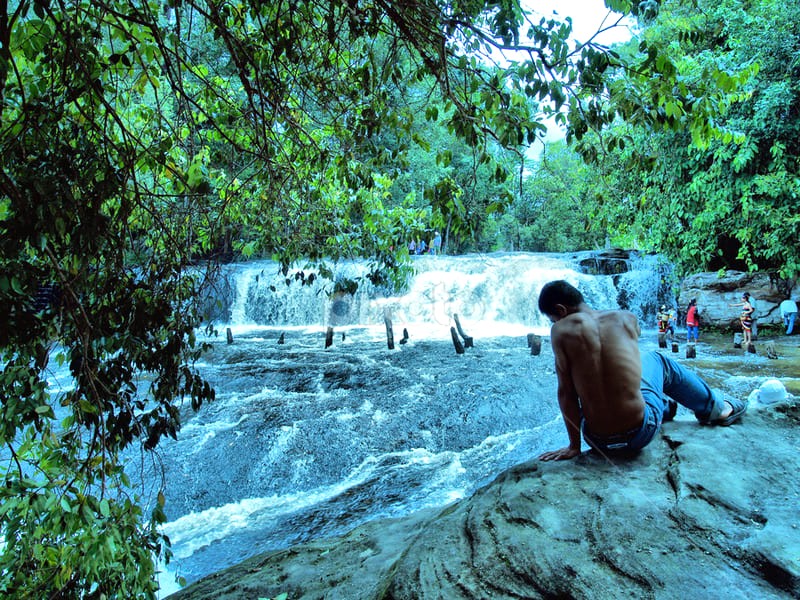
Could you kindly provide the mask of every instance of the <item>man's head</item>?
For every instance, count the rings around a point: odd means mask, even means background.
[[[538,305],[539,310],[554,322],[562,318],[579,307],[585,301],[580,291],[570,284],[563,280],[557,280],[546,283],[539,294]]]

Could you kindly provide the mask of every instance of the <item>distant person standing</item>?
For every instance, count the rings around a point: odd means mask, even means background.
[[[699,338],[699,316],[696,299],[691,299],[687,309],[686,317],[687,335],[687,343],[696,343]]]
[[[442,238],[439,232],[437,230],[433,239],[432,245],[434,254],[439,255],[441,252]]]
[[[755,341],[758,337],[758,330],[757,315],[758,307],[757,300],[752,294],[749,298],[750,307],[752,307],[752,311],[750,316],[751,320],[751,339]]]
[[[669,319],[667,329],[674,340],[676,333],[677,317],[675,309],[669,308],[668,315]]]
[[[741,307],[740,322],[742,328],[743,340],[743,345],[746,350],[752,342],[752,328],[753,320],[752,318],[753,308],[750,302],[750,295],[747,291],[742,294],[742,302],[728,304],[732,307]]]
[[[780,307],[780,314],[786,328],[786,335],[792,335],[794,325],[798,310],[797,304],[788,294],[786,299],[781,302]]]
[[[660,336],[664,336],[665,339],[669,333],[669,314],[666,305],[662,305],[658,314],[657,313],[657,318],[658,332]],[[659,337],[660,340],[664,338]]]

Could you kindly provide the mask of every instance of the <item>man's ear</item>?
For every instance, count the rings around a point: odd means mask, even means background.
[[[568,309],[565,305],[561,304],[555,304],[554,307],[556,316],[560,317],[559,318],[559,319],[563,318],[569,314],[569,310]]]

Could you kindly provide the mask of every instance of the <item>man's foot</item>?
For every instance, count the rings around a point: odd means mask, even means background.
[[[677,412],[678,403],[674,400],[670,398],[667,398],[667,409],[663,416],[662,422],[669,422],[673,420]]]
[[[701,421],[702,424],[707,425],[728,426],[739,420],[746,411],[747,410],[748,402],[747,398],[740,400],[731,398],[724,400],[728,406],[719,414],[719,417],[713,420]]]

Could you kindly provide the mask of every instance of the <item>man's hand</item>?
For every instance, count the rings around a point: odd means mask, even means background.
[[[545,461],[558,460],[566,460],[571,459],[577,456],[581,453],[580,448],[576,449],[569,446],[555,451],[545,452],[539,456],[539,460]]]

